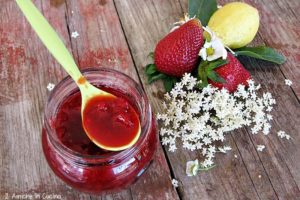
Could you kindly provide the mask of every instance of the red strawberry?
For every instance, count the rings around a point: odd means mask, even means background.
[[[227,56],[228,63],[219,67],[213,70],[219,75],[219,76],[225,80],[225,82],[224,83],[220,82],[215,82],[212,80],[208,80],[208,83],[220,89],[224,87],[225,88],[231,93],[234,92],[239,84],[244,84],[242,85],[248,86],[247,80],[251,79],[251,75],[250,74],[243,66],[239,61],[238,59],[234,57],[231,53],[228,53],[228,58]]]
[[[199,51],[203,44],[203,33],[201,23],[198,19],[192,19],[181,26],[175,30],[159,41],[155,49],[154,54],[154,62],[158,71],[171,76],[180,77],[187,72],[191,72],[197,64],[198,56]]]

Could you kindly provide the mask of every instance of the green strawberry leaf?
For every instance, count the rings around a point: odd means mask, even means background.
[[[145,72],[147,75],[151,75],[159,71],[156,70],[156,68],[154,64],[148,64],[145,68]]]
[[[157,70],[155,64],[148,64],[145,68],[145,73],[148,79],[148,83],[150,84],[158,80],[162,80],[165,88],[166,93],[167,92],[171,91],[177,81],[177,78],[175,77],[170,76],[162,73],[158,71]],[[149,56],[151,54],[150,52]],[[153,53],[152,54],[153,56]]]
[[[158,71],[157,70],[155,64],[148,64],[145,68],[145,73],[148,79],[148,83],[150,84],[158,80],[162,80],[163,81],[166,92],[172,91],[171,90],[177,81],[177,78],[169,76]]]
[[[177,80],[175,77],[173,77],[167,76],[167,77],[163,79],[164,87],[165,87],[165,91],[167,92],[171,91],[175,84],[176,84]]]
[[[209,79],[210,79],[215,82],[225,83],[226,81],[214,71],[210,71],[207,75]]]
[[[201,22],[203,26],[206,26],[208,24],[209,20],[212,15],[217,9],[217,4],[216,0],[189,0],[188,3],[188,12],[190,17],[192,17],[196,16]]]
[[[218,59],[219,60],[211,61],[209,62],[207,68],[206,66],[207,70],[207,71],[211,71],[215,69],[228,63],[228,60]]]
[[[154,52],[150,52],[147,57],[148,57],[152,59],[154,58]]]
[[[203,82],[197,86],[199,86],[199,88],[203,88],[207,86],[208,85],[208,81],[206,71],[206,66],[208,65],[208,61],[204,61],[202,60],[199,65],[198,68],[198,78]]]
[[[219,60],[209,61],[204,61],[202,60],[198,68],[198,78],[203,81],[202,82],[199,86],[201,88],[203,88],[207,86],[208,84],[208,78],[215,82],[219,82],[223,83],[227,82],[213,70],[228,63],[228,60],[218,59]]]
[[[165,79],[167,76],[167,75],[160,73],[156,74],[152,74],[149,76],[148,77],[148,82],[149,84],[153,83],[153,82],[161,79]]]
[[[260,46],[256,47],[245,47],[234,50],[237,56],[243,55],[241,56],[246,56],[255,58],[263,60],[272,62],[278,64],[283,64],[286,60],[286,58],[282,55],[277,52],[273,49],[265,46]]]

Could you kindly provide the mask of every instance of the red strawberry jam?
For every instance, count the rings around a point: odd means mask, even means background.
[[[83,123],[85,129],[89,136],[96,144],[100,144],[100,147],[107,147],[104,149],[109,149],[113,150],[123,148],[121,149],[126,149],[127,146],[134,143],[138,138],[140,130],[140,126],[139,117],[137,113],[127,100],[123,98],[109,95],[103,95],[94,97],[88,101],[84,110],[83,114],[84,118]]]
[[[113,128],[115,134],[119,136],[119,141],[112,141],[108,136],[101,136],[106,145],[119,145],[119,142],[125,142],[129,141],[131,136],[124,136],[129,131],[138,129],[136,124],[141,124],[141,134],[136,143],[131,147],[122,151],[110,151],[104,150],[95,145],[87,136],[83,129],[81,115],[81,96],[74,83],[68,78],[57,85],[50,97],[45,110],[45,122],[42,137],[43,150],[47,161],[54,173],[69,185],[79,190],[90,193],[98,193],[121,189],[130,185],[142,174],[149,165],[154,155],[158,141],[155,122],[146,96],[142,89],[130,78],[116,71],[104,69],[85,72],[85,77],[94,84],[99,84],[101,89],[108,91],[118,97],[108,108],[104,105],[90,103],[89,107],[91,112],[88,116],[94,120],[100,120],[102,123],[98,126],[103,130]],[[111,111],[105,114],[101,112],[107,109]],[[100,116],[97,115],[97,109],[101,109]],[[110,101],[101,99],[101,102],[106,103]],[[110,124],[109,119],[113,119],[114,124]],[[108,83],[110,87],[104,86]]]

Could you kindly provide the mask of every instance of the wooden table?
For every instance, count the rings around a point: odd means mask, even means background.
[[[242,59],[243,64],[250,71],[256,81],[262,84],[264,90],[270,91],[276,99],[277,105],[274,111],[273,133],[267,137],[260,135],[251,135],[248,129],[244,128],[229,135],[227,141],[233,149],[227,155],[218,155],[216,159],[217,167],[207,172],[203,172],[194,177],[187,177],[185,173],[185,162],[199,157],[199,152],[190,152],[180,149],[174,153],[167,152],[160,146],[150,169],[129,189],[117,193],[100,196],[92,196],[78,192],[70,188],[54,175],[45,161],[41,147],[41,131],[44,107],[49,93],[46,88],[49,83],[57,83],[67,75],[41,43],[25,19],[13,0],[0,0],[0,84],[1,88],[0,99],[0,156],[1,160],[0,179],[0,199],[4,199],[7,193],[9,199],[15,194],[59,194],[64,199],[187,199],[195,200],[208,199],[274,199],[295,200],[300,198],[300,106],[299,102],[300,92],[300,22],[300,0],[244,0],[260,10],[261,21],[259,33],[253,44],[265,44],[275,48],[287,57],[287,62],[280,66],[251,59]],[[143,70],[148,61],[147,54],[154,49],[156,42],[167,33],[172,25],[187,9],[187,0],[33,0],[57,31],[73,55],[81,69],[93,66],[115,68],[127,74],[144,86],[155,112],[161,111],[161,95],[163,88],[161,83],[148,85]],[[275,133],[283,129],[291,135],[292,140],[280,140]],[[256,144],[265,144],[266,148],[262,153],[256,150]],[[179,179],[179,188],[173,188],[171,178]],[[283,84],[286,78],[294,82],[291,88]],[[73,31],[80,33],[78,38],[71,37]],[[218,3],[224,4],[225,0]]]

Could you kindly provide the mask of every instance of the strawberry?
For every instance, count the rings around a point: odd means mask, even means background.
[[[203,44],[203,33],[201,23],[198,19],[191,19],[191,20],[182,25],[178,28],[171,32],[161,40],[158,43],[155,49],[154,54],[154,63],[156,67],[156,70],[167,75],[177,77],[181,77],[184,73],[191,72],[197,64],[198,58],[198,54]]]
[[[243,66],[239,61],[239,60],[232,55],[233,54],[228,53],[228,55],[227,60],[224,60],[220,59],[216,61],[212,62],[209,63],[205,62],[200,63],[198,71],[198,74],[200,78],[203,82],[203,86],[207,85],[209,83],[213,86],[219,88],[219,89],[223,88],[227,89],[230,93],[234,92],[237,88],[239,84],[243,85],[248,86],[248,84],[247,80],[251,79],[251,75],[250,74]]]

